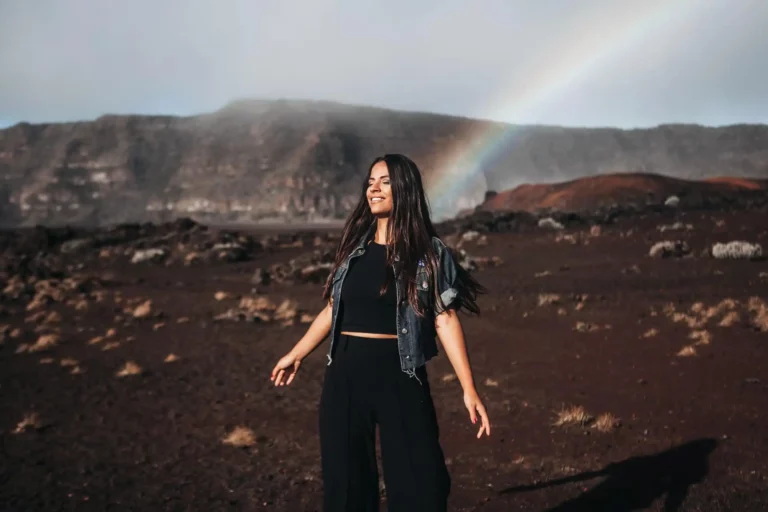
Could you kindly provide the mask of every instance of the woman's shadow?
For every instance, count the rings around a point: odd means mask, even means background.
[[[506,488],[499,493],[504,494],[535,490],[561,484],[588,480],[598,477],[606,477],[602,482],[576,497],[549,510],[549,512],[572,512],[579,511],[602,512],[623,512],[647,509],[656,500],[664,496],[664,512],[673,512],[679,510],[687,496],[690,485],[703,481],[709,470],[708,458],[717,446],[717,440],[706,438],[689,442],[657,454],[646,456],[633,457],[624,461],[610,464],[603,469],[530,485]]]

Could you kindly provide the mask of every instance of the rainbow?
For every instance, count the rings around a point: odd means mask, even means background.
[[[591,23],[572,39],[572,44],[562,48],[559,55],[521,83],[519,78],[498,88],[503,92],[490,100],[482,118],[490,119],[535,119],[546,103],[556,100],[576,84],[609,63],[614,58],[651,37],[666,35],[676,28],[675,36],[683,33],[680,22],[691,21],[694,7],[704,7],[698,0],[648,0],[639,8],[619,1],[621,11],[597,13],[595,23]],[[473,127],[457,138],[457,143],[436,162],[429,185],[429,195],[433,204],[439,208],[450,205],[456,214],[456,199],[469,190],[475,191],[484,183],[483,168],[514,145],[514,140],[519,131],[515,125],[489,123],[468,123]]]

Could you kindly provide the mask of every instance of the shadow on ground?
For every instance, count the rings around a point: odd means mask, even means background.
[[[690,486],[702,482],[708,473],[708,458],[717,446],[717,440],[706,438],[689,442],[657,454],[630,458],[621,462],[613,463],[598,471],[590,471],[575,475],[525,486],[512,487],[502,490],[500,494],[516,493],[535,490],[568,483],[585,481],[604,476],[603,481],[578,496],[550,509],[549,512],[572,512],[579,511],[602,512],[624,512],[647,509],[656,499],[664,498],[663,511],[668,512],[678,511],[687,497]]]

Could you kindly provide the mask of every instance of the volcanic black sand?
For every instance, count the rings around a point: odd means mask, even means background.
[[[441,427],[441,438],[453,480],[450,510],[627,511],[631,510],[742,511],[768,510],[768,310],[768,263],[764,260],[717,260],[703,252],[714,243],[741,240],[768,244],[768,223],[762,213],[691,213],[676,218],[691,229],[659,232],[660,218],[625,218],[591,233],[589,227],[486,234],[485,239],[461,244],[471,256],[498,256],[502,263],[475,271],[491,292],[481,298],[482,317],[462,317],[477,385],[492,420],[492,437],[479,440],[463,406],[461,389],[443,352],[427,365]],[[317,431],[317,408],[325,362],[325,343],[305,361],[293,386],[275,389],[268,379],[273,364],[304,334],[307,317],[322,309],[321,284],[310,279],[283,278],[252,285],[253,272],[315,250],[313,243],[279,243],[219,258],[182,259],[184,239],[167,243],[172,255],[164,260],[129,263],[133,249],[117,240],[60,254],[54,246],[45,261],[36,259],[21,234],[5,234],[5,241],[0,356],[0,510],[46,510],[319,510],[322,492]],[[266,296],[275,306],[290,298],[280,313],[268,304],[254,322],[246,311],[215,321],[214,317],[242,305],[241,298]],[[688,257],[650,258],[649,249],[656,241],[684,239],[691,250]],[[581,423],[558,425],[559,412],[579,406],[590,416]],[[240,448],[221,441],[240,425],[252,431]],[[116,376],[129,360],[137,365],[139,373]],[[59,335],[52,346],[33,345],[45,334]],[[335,238],[320,236],[316,246],[331,251]],[[45,269],[58,264],[61,273],[46,277]],[[59,292],[44,293],[53,278]]]

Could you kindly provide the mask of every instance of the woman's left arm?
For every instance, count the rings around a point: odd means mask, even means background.
[[[481,437],[484,431],[489,437],[490,433],[490,424],[486,410],[476,390],[468,355],[462,326],[457,313],[452,309],[448,309],[435,316],[435,324],[438,336],[448,358],[452,365],[464,392],[464,403],[468,410],[472,424],[476,423],[478,414],[481,420],[481,426],[477,434],[477,438]]]

